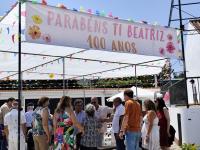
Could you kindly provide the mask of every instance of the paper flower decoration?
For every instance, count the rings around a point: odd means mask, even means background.
[[[49,76],[50,79],[52,79],[56,76],[55,75],[54,73],[50,73]]]
[[[174,37],[170,34],[168,34],[167,37],[170,42],[173,38]]]
[[[165,55],[163,54],[165,53],[164,48],[160,48],[159,51],[161,55]]]
[[[168,42],[166,48],[166,50],[170,53],[174,53],[175,48],[173,44],[173,42]]]
[[[42,37],[43,40],[47,43],[51,42],[51,36],[48,34],[44,34]]]
[[[39,39],[41,36],[41,32],[39,26],[33,25],[34,26],[30,26],[28,30],[28,34],[32,37],[31,38],[35,40],[35,39]]]
[[[40,16],[36,15],[34,15],[33,17],[32,15],[33,22],[36,24],[41,24],[42,22],[42,20]]]

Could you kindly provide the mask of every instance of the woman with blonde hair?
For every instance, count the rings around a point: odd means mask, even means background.
[[[73,126],[76,126],[79,130],[79,131],[83,133],[83,128],[78,122],[72,109],[71,102],[71,98],[68,96],[63,96],[60,100],[55,111],[53,120],[54,132],[54,146],[55,150],[68,150],[73,149],[74,144],[74,140],[73,133],[74,129]]]

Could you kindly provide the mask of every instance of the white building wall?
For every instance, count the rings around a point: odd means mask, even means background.
[[[187,35],[186,38],[185,54],[186,66],[186,71],[187,77],[200,77],[200,67],[199,63],[200,57],[200,34],[193,34],[196,32],[192,31],[190,33],[194,35]],[[187,84],[188,86],[188,99],[190,104],[193,103],[192,87],[188,80]],[[188,25],[188,29],[191,30],[195,29],[194,28],[192,24],[190,22]],[[196,97],[199,97],[199,93],[197,91],[198,96]],[[197,80],[196,83],[195,81],[196,85],[197,85]],[[200,78],[199,81],[200,83]]]

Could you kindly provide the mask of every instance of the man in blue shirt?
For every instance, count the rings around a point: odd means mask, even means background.
[[[85,117],[86,116],[84,111],[83,110],[83,101],[80,99],[76,99],[74,102],[74,109],[75,107],[74,113],[78,122],[81,124],[82,124]],[[77,128],[75,128],[74,133],[76,137],[76,148],[74,149],[79,150],[80,146],[81,136],[82,133],[79,133]]]
[[[34,104],[33,103],[29,103],[27,106],[27,112],[25,113],[26,123],[27,131],[32,128],[33,116],[32,117],[34,106]]]

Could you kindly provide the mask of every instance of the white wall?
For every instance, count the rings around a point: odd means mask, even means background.
[[[193,35],[187,35],[186,38],[185,54],[186,66],[186,71],[187,77],[200,77],[200,68],[199,64],[200,54],[200,34],[197,34]],[[188,82],[188,97],[189,103],[193,103],[193,99],[192,92],[191,83]],[[189,23],[188,25],[188,29],[194,29],[193,25]],[[194,31],[191,31],[191,33],[194,33]],[[200,82],[200,79],[199,80]],[[197,85],[197,82],[196,83]]]
[[[200,106],[192,106],[188,109],[185,107],[171,107],[169,110],[171,122],[171,125],[175,128],[176,132],[176,133],[175,137],[179,140],[178,126],[177,115],[178,113],[181,114],[182,136],[182,143],[191,143],[200,144],[200,127],[199,129],[200,123]]]

